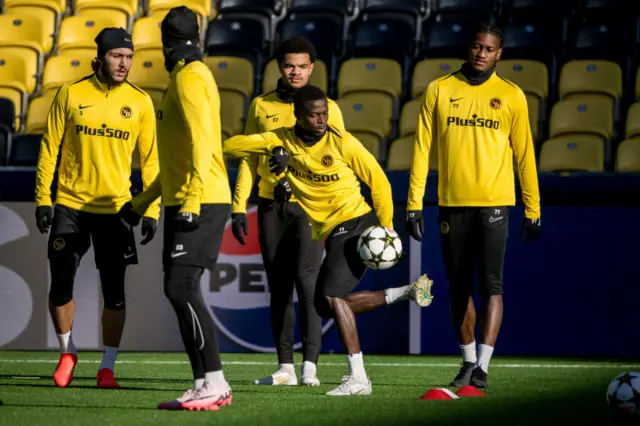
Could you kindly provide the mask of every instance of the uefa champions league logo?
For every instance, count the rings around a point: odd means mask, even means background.
[[[249,234],[245,239],[246,245],[238,244],[231,232],[231,220],[226,223],[216,269],[211,273],[205,270],[201,282],[201,292],[216,325],[223,335],[237,345],[249,351],[262,352],[275,352],[272,335],[269,309],[270,295],[258,240],[257,215],[257,207],[247,209],[247,216],[249,223]],[[332,327],[333,320],[323,321],[323,335]],[[300,350],[301,342],[296,338],[293,349]],[[294,291],[294,304],[297,304],[297,296]]]

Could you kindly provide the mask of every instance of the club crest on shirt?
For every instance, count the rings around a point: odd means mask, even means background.
[[[321,162],[323,166],[328,167],[332,166],[334,161],[332,157],[332,156],[327,154],[322,157]]]
[[[120,113],[123,118],[127,119],[131,118],[132,114],[132,112],[131,108],[127,106],[123,106],[120,111]]]
[[[492,98],[490,101],[490,107],[497,110],[501,108],[502,104],[502,102],[500,99],[496,98]]]

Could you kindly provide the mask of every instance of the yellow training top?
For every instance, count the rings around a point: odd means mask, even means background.
[[[414,139],[414,149],[407,210],[422,210],[422,201],[425,189],[431,143],[438,143],[439,206],[515,206],[514,157],[517,166],[527,218],[540,218],[540,201],[534,147],[528,116],[528,108],[524,93],[518,86],[494,73],[483,84],[471,85],[460,70],[431,82],[425,92]]]
[[[195,61],[185,65],[184,59],[176,65],[170,75],[170,83],[158,107],[157,116],[158,151],[160,166],[159,178],[146,190],[133,199],[134,209],[139,212],[149,203],[161,195],[164,206],[182,206],[180,211],[199,214],[201,204],[231,204],[231,193],[228,176],[223,157],[220,115],[220,100],[217,85],[209,68],[202,61]]]
[[[368,213],[372,210],[362,195],[358,178],[370,187],[375,210],[381,224],[393,229],[393,204],[391,187],[386,175],[373,155],[354,137],[349,132],[336,130],[330,127],[322,139],[312,146],[307,146],[296,137],[294,127],[287,127],[268,132],[244,136],[240,135],[230,138],[224,142],[224,152],[238,157],[254,153],[268,157],[272,149],[277,146],[282,146],[289,152],[289,162],[284,176],[290,184],[293,194],[297,197],[298,202],[309,218],[312,226],[312,235],[314,239],[322,239],[329,235],[334,228],[341,223]]]
[[[36,178],[36,206],[51,205],[51,187],[59,151],[62,143],[61,160],[58,173],[58,186],[55,203],[71,208],[92,213],[115,214],[130,198],[132,154],[137,145],[139,150],[143,185],[145,189],[158,175],[158,160],[156,148],[155,115],[152,101],[148,94],[127,81],[110,89],[93,74],[74,82],[65,84],[58,90],[49,113],[38,159]],[[159,201],[149,205],[140,213],[159,219]]]
[[[295,125],[294,105],[279,98],[275,90],[254,98],[250,105],[245,128],[245,135],[271,131],[281,127],[290,127]],[[248,199],[257,175],[261,177],[259,184],[259,196],[273,200],[273,190],[279,179],[269,171],[268,156],[253,154],[242,159],[239,165],[238,173],[232,208],[233,212],[245,213]],[[337,104],[328,98],[328,124],[335,129],[340,131],[344,130],[344,124],[342,114]],[[292,195],[290,202],[296,202],[296,198]]]

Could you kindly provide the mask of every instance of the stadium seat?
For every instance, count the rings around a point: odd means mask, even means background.
[[[561,99],[571,99],[582,94],[600,94],[608,96],[613,100],[618,100],[622,95],[622,88],[623,82],[622,71],[619,65],[613,62],[608,61],[588,60],[573,60],[565,64],[562,68],[559,83],[559,92]]]
[[[215,78],[217,85],[220,90],[233,91],[246,98],[252,97],[254,90],[254,71],[250,62],[246,59],[235,57],[217,56],[203,58],[204,63],[210,68]]]
[[[578,101],[574,100],[559,101],[552,108],[549,133],[551,138],[570,133],[584,133],[597,135],[606,141],[612,137],[613,133],[613,115],[608,102],[600,97],[594,97],[587,100],[582,100]]]
[[[23,20],[26,19],[37,22],[33,27],[38,29],[38,34],[33,35],[40,45],[44,54],[51,53],[55,40],[57,23],[60,15],[53,9],[40,4],[35,0],[33,4],[20,4],[9,7],[5,9],[5,16]],[[1,26],[5,28],[6,23],[2,21],[6,18],[0,18]],[[22,38],[20,39],[29,40],[32,38]]]
[[[413,135],[415,132],[422,104],[421,100],[411,100],[404,105],[401,112],[399,128],[399,137],[403,137]]]
[[[351,33],[349,50],[351,55],[357,57],[375,57],[392,59],[404,65],[416,53],[415,30],[412,28],[415,24],[410,17],[406,17],[400,16],[394,17],[383,15],[377,17],[374,15],[366,20],[359,22]]]
[[[63,14],[68,8],[67,0],[4,0],[4,8],[7,10],[17,6],[28,5],[36,5],[42,7],[47,7],[57,12],[55,13]]]
[[[392,142],[389,148],[386,164],[386,169],[388,170],[403,171],[410,170],[412,164],[414,145],[414,136],[407,136],[398,139]],[[432,144],[430,150],[429,171],[438,171],[438,148],[437,144]]]
[[[25,95],[24,86],[22,86],[18,83],[12,83],[0,80],[0,98],[5,98],[10,100],[14,104],[15,120],[13,130],[17,132],[20,130],[24,120],[24,116],[26,109],[27,96]]]
[[[46,125],[48,114],[55,96],[55,92],[51,92],[33,99],[30,102],[27,110],[26,123],[24,131],[27,133],[31,133],[35,134],[44,132]]]
[[[96,47],[94,39],[103,28],[117,26],[119,24],[108,18],[102,18],[102,16],[96,16],[89,18],[82,16],[71,16],[64,18],[61,24],[58,39],[58,54],[88,56],[92,58],[95,57]]]
[[[618,172],[640,172],[640,138],[635,138],[633,139],[628,139],[623,141],[619,144],[617,149],[615,169]]]
[[[345,17],[351,15],[355,12],[356,4],[355,0],[291,0],[290,11],[294,13],[301,12],[314,12],[331,13]]]
[[[492,16],[496,11],[496,0],[435,0],[432,2],[433,8],[432,13],[438,15],[449,14],[474,16],[474,18],[479,22],[487,22],[492,20]]]
[[[112,23],[112,26],[124,28],[125,30],[130,31],[130,16],[126,14],[120,10],[109,8],[86,8],[77,12],[76,15],[89,19],[97,15],[103,20],[107,20]]]
[[[35,86],[33,73],[35,69],[28,56],[25,59],[24,51],[0,48],[0,87],[6,87],[11,88],[26,96],[27,94],[32,92]]]
[[[133,26],[132,37],[136,54],[145,50],[155,50],[162,51],[162,45],[160,25],[160,21],[157,20],[156,15],[152,17],[143,17],[136,20]]]
[[[67,82],[77,80],[93,73],[91,66],[91,59],[87,57],[78,57],[63,55],[50,57],[46,62],[43,73],[42,90],[45,92],[56,92],[60,86]]]
[[[206,33],[205,50],[208,56],[236,56],[243,57],[251,61],[254,69],[261,69],[262,65],[263,57],[267,52],[267,44],[265,38],[265,30],[259,21],[248,19],[218,19],[210,21]]]
[[[100,0],[75,0],[75,9],[78,14],[87,10],[92,10],[96,13],[101,14],[108,10],[118,11],[127,18],[132,17],[138,14],[140,8],[140,4],[138,0],[118,0],[109,2],[105,2]],[[90,16],[87,14],[82,14],[85,16]]]
[[[285,4],[279,0],[219,0],[218,5],[219,3],[218,12],[219,14],[240,13],[258,13],[266,15],[268,17],[274,17],[279,15],[285,10]]]
[[[533,95],[543,101],[548,98],[549,90],[549,77],[547,67],[541,62],[522,59],[524,60],[509,60],[499,61],[496,68],[499,75],[519,86],[525,93]]]
[[[42,138],[42,134],[24,134],[20,135],[16,135],[12,138],[11,149],[8,165],[15,166],[28,166],[33,167],[37,165]]]
[[[387,59],[369,58],[358,58],[356,59],[349,59],[342,63],[338,78],[338,83],[337,93],[340,98],[346,97],[354,93],[367,92],[382,93],[388,96],[392,101],[402,95],[402,72],[400,64],[392,60]]]
[[[277,85],[277,82],[281,77],[276,60],[272,59],[267,64],[264,71],[262,82],[262,93],[266,93],[275,90]],[[314,69],[309,79],[310,83],[318,87],[327,93],[328,87],[328,75],[327,68],[324,62],[318,59],[315,64]]]
[[[0,126],[4,126],[12,132],[15,131],[15,127],[16,107],[11,99],[0,97]]]
[[[539,172],[569,172],[573,171],[594,172],[600,172],[604,171],[605,152],[605,144],[601,138],[596,135],[566,135],[564,136],[551,139],[543,143],[540,154],[539,167]]]
[[[189,7],[193,12],[197,14],[203,19],[211,17],[212,13],[212,1],[210,0],[155,0],[148,0],[147,7],[148,15],[156,17],[157,14],[166,15],[171,8],[182,5]]]
[[[24,82],[28,93],[32,93],[36,90],[39,76],[42,70],[44,46],[46,39],[37,19],[26,16],[17,18],[11,15],[0,15],[0,46],[3,55],[11,55],[21,57],[25,67],[24,71],[28,76]]]
[[[640,137],[640,102],[636,102],[630,106],[627,115],[625,137],[628,139]]]
[[[129,72],[128,79],[131,83],[139,87],[151,95],[154,91],[153,100],[156,95],[156,100],[160,98],[169,84],[169,75],[164,66],[164,57],[161,52],[149,51],[144,51],[134,56],[133,64]]]
[[[605,23],[588,23],[580,26],[575,37],[575,41],[570,53],[574,59],[595,59],[612,61],[624,66],[628,58],[627,47],[629,43],[626,42],[625,31],[619,27],[616,23],[609,24]]]
[[[504,27],[504,52],[502,60],[519,60],[526,59],[534,61],[542,62],[547,68],[551,82],[554,83],[557,70],[557,59],[561,49],[558,42],[560,36],[556,37],[552,32],[548,31],[542,23],[528,23],[524,24],[511,24]]]
[[[425,59],[417,63],[413,72],[411,90],[413,98],[420,98],[430,82],[450,73],[457,71],[461,66],[463,62],[461,59],[447,58],[443,58],[439,59]]]
[[[385,153],[384,144],[385,146],[384,140],[375,134],[367,131],[362,131],[354,130],[350,132],[355,138],[359,140],[362,144],[379,162],[383,161]]]
[[[536,96],[528,93],[525,93],[527,104],[529,119],[532,135],[535,141],[541,133],[541,103],[540,99]]]
[[[363,92],[355,94],[346,99],[340,99],[337,101],[342,113],[346,129],[351,133],[355,132],[368,133],[373,135],[382,140],[386,139],[390,135],[392,128],[393,108],[393,104],[390,98],[374,93],[369,93]],[[383,152],[381,148],[379,153]]]
[[[12,131],[7,127],[0,124],[0,166],[6,165],[8,161],[9,152],[9,148],[11,143],[11,137]]]
[[[425,21],[425,25],[421,42],[422,46],[422,55],[428,58],[457,58],[466,59],[468,55],[468,51],[469,41],[476,23],[474,19],[465,19],[457,16],[453,17],[447,17],[439,16],[435,21],[431,20]]]
[[[294,15],[289,19],[284,21],[279,28],[278,43],[295,36],[305,37],[313,43],[316,49],[318,58],[320,59],[331,68],[336,57],[341,55],[343,50],[342,41],[342,32],[341,23],[336,18],[330,17],[307,15],[299,16]]]
[[[247,103],[235,94],[231,92],[221,92],[220,95],[221,103],[224,107],[221,108],[221,123],[223,138],[227,138],[233,136],[244,133],[244,126]]]
[[[428,7],[427,0],[363,0],[361,13],[367,14],[383,12],[401,12],[411,14],[417,17],[426,15]]]

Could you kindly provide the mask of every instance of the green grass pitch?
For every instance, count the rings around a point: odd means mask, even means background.
[[[609,381],[623,371],[640,371],[640,363],[565,359],[495,358],[490,367],[490,387],[483,398],[465,398],[449,401],[425,401],[418,398],[429,389],[446,386],[457,372],[459,357],[393,356],[365,356],[365,364],[373,384],[373,394],[368,397],[330,397],[323,394],[338,385],[347,370],[345,355],[321,355],[318,374],[322,383],[319,388],[257,386],[252,384],[253,379],[271,374],[275,365],[274,354],[222,354],[225,373],[234,391],[233,404],[216,412],[165,412],[156,409],[158,402],[178,396],[192,384],[187,356],[180,353],[121,353],[115,373],[123,388],[118,390],[102,390],[95,388],[95,377],[101,353],[81,352],[73,383],[66,389],[55,388],[51,376],[59,355],[54,352],[24,352],[2,351],[0,357],[0,426],[65,425],[186,425],[263,426],[291,424],[300,425],[365,425],[370,426],[403,425],[455,425],[464,423],[476,425],[613,425],[606,408],[605,393]]]

